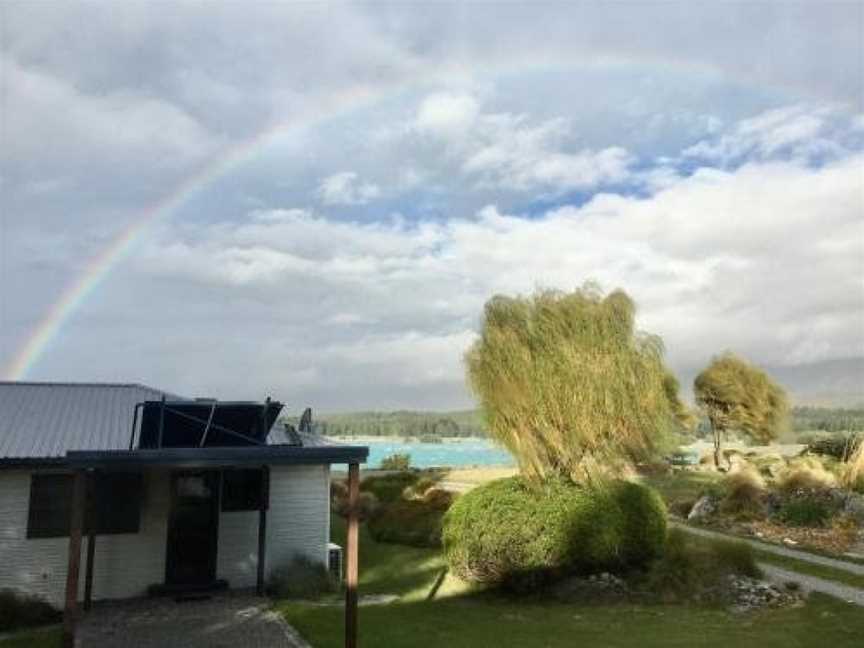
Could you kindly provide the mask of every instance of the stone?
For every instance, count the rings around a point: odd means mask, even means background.
[[[859,525],[864,525],[864,495],[856,493],[850,493],[846,498],[843,510],[844,513],[854,519]]]
[[[695,503],[687,517],[687,521],[694,521],[704,519],[711,516],[717,511],[718,503],[716,499],[709,495],[704,495]]]

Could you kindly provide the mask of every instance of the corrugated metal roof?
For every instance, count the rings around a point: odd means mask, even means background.
[[[128,450],[135,405],[145,401],[160,400],[163,395],[170,400],[189,400],[174,394],[138,384],[105,383],[16,382],[0,381],[0,462],[63,460],[69,451]],[[343,445],[316,434],[297,432],[304,448],[325,447],[339,448]],[[277,420],[271,429],[267,441],[267,445],[290,445],[292,441],[281,422]]]
[[[6,382],[0,380],[0,460],[61,459],[70,450],[115,450],[128,449],[135,405],[141,401],[165,398],[181,400],[178,396],[139,384]]]

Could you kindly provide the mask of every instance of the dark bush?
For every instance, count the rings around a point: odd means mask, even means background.
[[[447,495],[434,495],[428,499],[402,500],[382,505],[377,512],[369,521],[367,526],[375,541],[422,547],[437,547],[441,546],[442,520],[452,500],[452,495],[434,488],[432,493],[443,493]]]
[[[334,592],[338,589],[338,585],[334,580],[323,563],[313,562],[306,557],[296,556],[288,566],[274,570],[270,578],[267,589],[269,595],[278,598],[301,599],[314,599],[328,593]]]
[[[8,631],[21,628],[31,627],[59,622],[62,616],[60,612],[48,603],[36,596],[19,593],[9,589],[0,589],[0,632]]]
[[[360,485],[360,490],[373,493],[380,503],[385,503],[394,502],[402,499],[403,492],[407,487],[415,484],[421,478],[420,473],[407,471],[383,475],[375,475],[363,479]]]
[[[357,507],[357,513],[359,521],[364,521],[368,520],[378,511],[380,504],[374,494],[370,492],[361,492],[358,494]],[[347,496],[338,496],[333,499],[331,504],[333,512],[343,517],[347,517],[349,505],[349,501]]]
[[[331,501],[338,499],[344,499],[348,497],[348,488],[346,482],[339,480],[332,480],[330,484],[330,493]]]
[[[502,585],[519,590],[537,587],[558,576],[568,573],[592,573],[604,570],[616,570],[640,564],[661,553],[665,536],[666,510],[659,496],[642,486],[620,482],[599,489],[589,489],[555,481],[533,489],[518,477],[492,481],[463,495],[453,505],[444,518],[443,544],[451,571],[465,581]]]
[[[645,576],[643,585],[647,591],[659,595],[662,599],[691,600],[697,597],[710,599],[715,598],[722,599],[730,594],[725,588],[724,578],[729,575],[760,577],[761,573],[756,563],[752,547],[746,543],[722,540],[704,540],[679,529],[673,529],[669,532],[662,557],[653,563]]]
[[[805,453],[823,455],[832,457],[840,461],[845,461],[852,455],[862,435],[859,433],[821,433],[807,436]]]
[[[782,504],[776,516],[782,522],[790,526],[801,527],[825,527],[833,513],[827,503],[814,497],[791,498]]]
[[[410,469],[411,465],[411,458],[410,454],[404,453],[396,453],[382,459],[380,465],[380,469],[385,470],[405,471]]]

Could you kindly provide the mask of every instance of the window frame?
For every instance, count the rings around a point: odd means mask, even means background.
[[[144,475],[139,473],[115,472],[89,474],[86,481],[87,501],[82,533],[89,535],[91,531],[96,535],[112,535],[135,534],[140,533],[144,494]],[[66,472],[32,472],[30,478],[26,539],[64,538],[70,536],[72,511],[73,474]],[[48,522],[40,517],[44,515],[59,515],[60,519]],[[50,499],[52,506],[44,506],[45,497]],[[116,512],[115,518],[109,516]]]

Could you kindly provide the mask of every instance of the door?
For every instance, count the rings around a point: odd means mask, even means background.
[[[214,583],[216,576],[216,563],[218,540],[220,473],[215,471],[176,472],[172,477],[172,503],[168,529],[166,560],[166,584],[177,586],[204,586]]]

